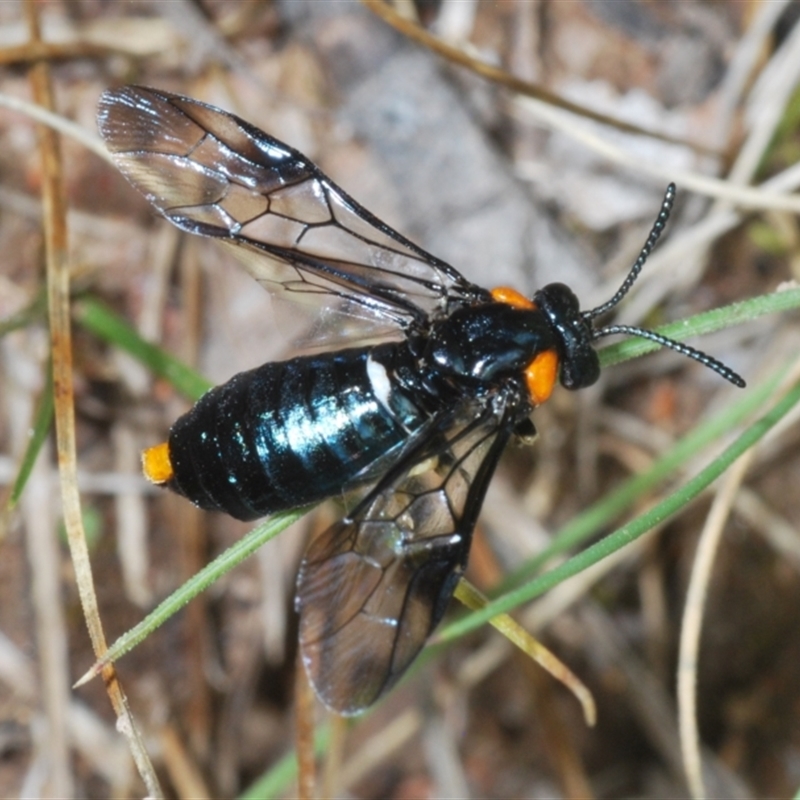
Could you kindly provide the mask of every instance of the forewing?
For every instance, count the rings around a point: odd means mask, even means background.
[[[429,316],[447,312],[451,303],[480,291],[450,266],[420,249],[355,202],[300,153],[235,116],[191,99],[149,88],[130,86],[104,93],[99,102],[98,127],[118,167],[164,216],[184,231],[220,238],[236,246],[251,275],[274,291],[285,291],[301,298],[319,294],[344,300],[347,314],[377,316],[402,328],[412,321],[425,322]]]
[[[493,469],[508,438],[510,426],[501,411],[489,407],[467,415],[414,452],[386,476],[349,517],[333,525],[307,548],[298,576],[296,603],[300,618],[300,648],[305,669],[319,697],[330,708],[343,715],[355,715],[373,703],[397,681],[411,663],[442,616],[467,561],[473,528]]]

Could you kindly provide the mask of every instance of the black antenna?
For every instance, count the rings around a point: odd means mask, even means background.
[[[585,320],[589,321],[605,313],[617,305],[628,292],[636,280],[643,266],[659,238],[670,216],[676,194],[676,186],[673,182],[667,187],[660,211],[652,227],[648,237],[637,259],[620,288],[610,300],[592,310],[583,312],[581,315]]]
[[[650,330],[626,325],[612,325],[593,330],[592,338],[596,339],[613,334],[624,334],[636,336],[652,341],[689,357],[703,364],[739,388],[744,388],[747,384],[739,374],[718,360],[704,352]]]
[[[704,352],[647,329],[625,325],[610,325],[598,329],[592,328],[592,340],[615,334],[625,334],[647,339],[691,358],[703,364],[739,388],[743,388],[747,385],[742,377],[726,365]],[[591,325],[591,320],[614,308],[628,292],[637,278],[660,236],[670,215],[676,194],[676,186],[671,182],[667,187],[660,211],[639,256],[619,289],[610,300],[594,309],[580,313],[582,318]]]

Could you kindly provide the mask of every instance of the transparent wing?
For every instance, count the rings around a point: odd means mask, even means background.
[[[442,616],[467,561],[472,533],[489,481],[511,430],[502,409],[479,406],[474,402],[459,414],[460,419],[415,449],[390,471],[349,517],[335,524],[309,545],[298,574],[296,604],[300,617],[300,649],[306,671],[319,697],[329,707],[344,716],[359,713],[389,689],[407,669]]]
[[[359,205],[300,153],[235,116],[192,99],[149,88],[130,86],[104,93],[99,101],[98,127],[119,169],[167,219],[183,230],[221,239],[235,246],[251,275],[274,291],[293,293],[299,300],[319,294],[343,300],[345,313],[355,316],[377,316],[401,329],[447,311],[452,303],[484,293],[447,264],[426,253]]]

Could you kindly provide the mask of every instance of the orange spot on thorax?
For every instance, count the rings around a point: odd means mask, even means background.
[[[547,350],[538,354],[528,366],[525,371],[525,381],[531,401],[536,405],[544,403],[550,396],[558,378],[559,361],[555,350]],[[508,287],[496,287],[489,292],[495,301],[507,304],[515,308],[529,310],[535,309],[536,305],[529,299],[516,290]]]
[[[530,398],[534,405],[539,405],[548,400],[558,379],[559,361],[555,350],[550,349],[539,353],[527,367],[525,373],[525,379]]]
[[[507,287],[496,287],[489,292],[495,301],[508,304],[516,308],[533,310],[535,308],[535,304],[515,289]]]

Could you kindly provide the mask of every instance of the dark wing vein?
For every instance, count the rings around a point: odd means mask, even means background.
[[[456,420],[441,418],[437,435],[406,454],[349,517],[333,525],[307,548],[298,577],[297,606],[300,616],[300,647],[305,668],[321,700],[340,714],[356,714],[371,704],[395,683],[411,663],[442,616],[467,560],[473,529],[489,480],[511,430],[500,402],[480,406],[474,400],[460,409]]]
[[[191,99],[144,87],[126,87],[104,93],[99,103],[98,127],[118,167],[163,215],[183,230],[222,239],[235,246],[252,276],[272,290],[298,294],[320,294],[344,298],[366,313],[387,318],[400,327],[425,323],[429,317],[447,313],[453,305],[486,293],[466,280],[453,268],[410,242],[349,197],[302,154],[233,115]]]

